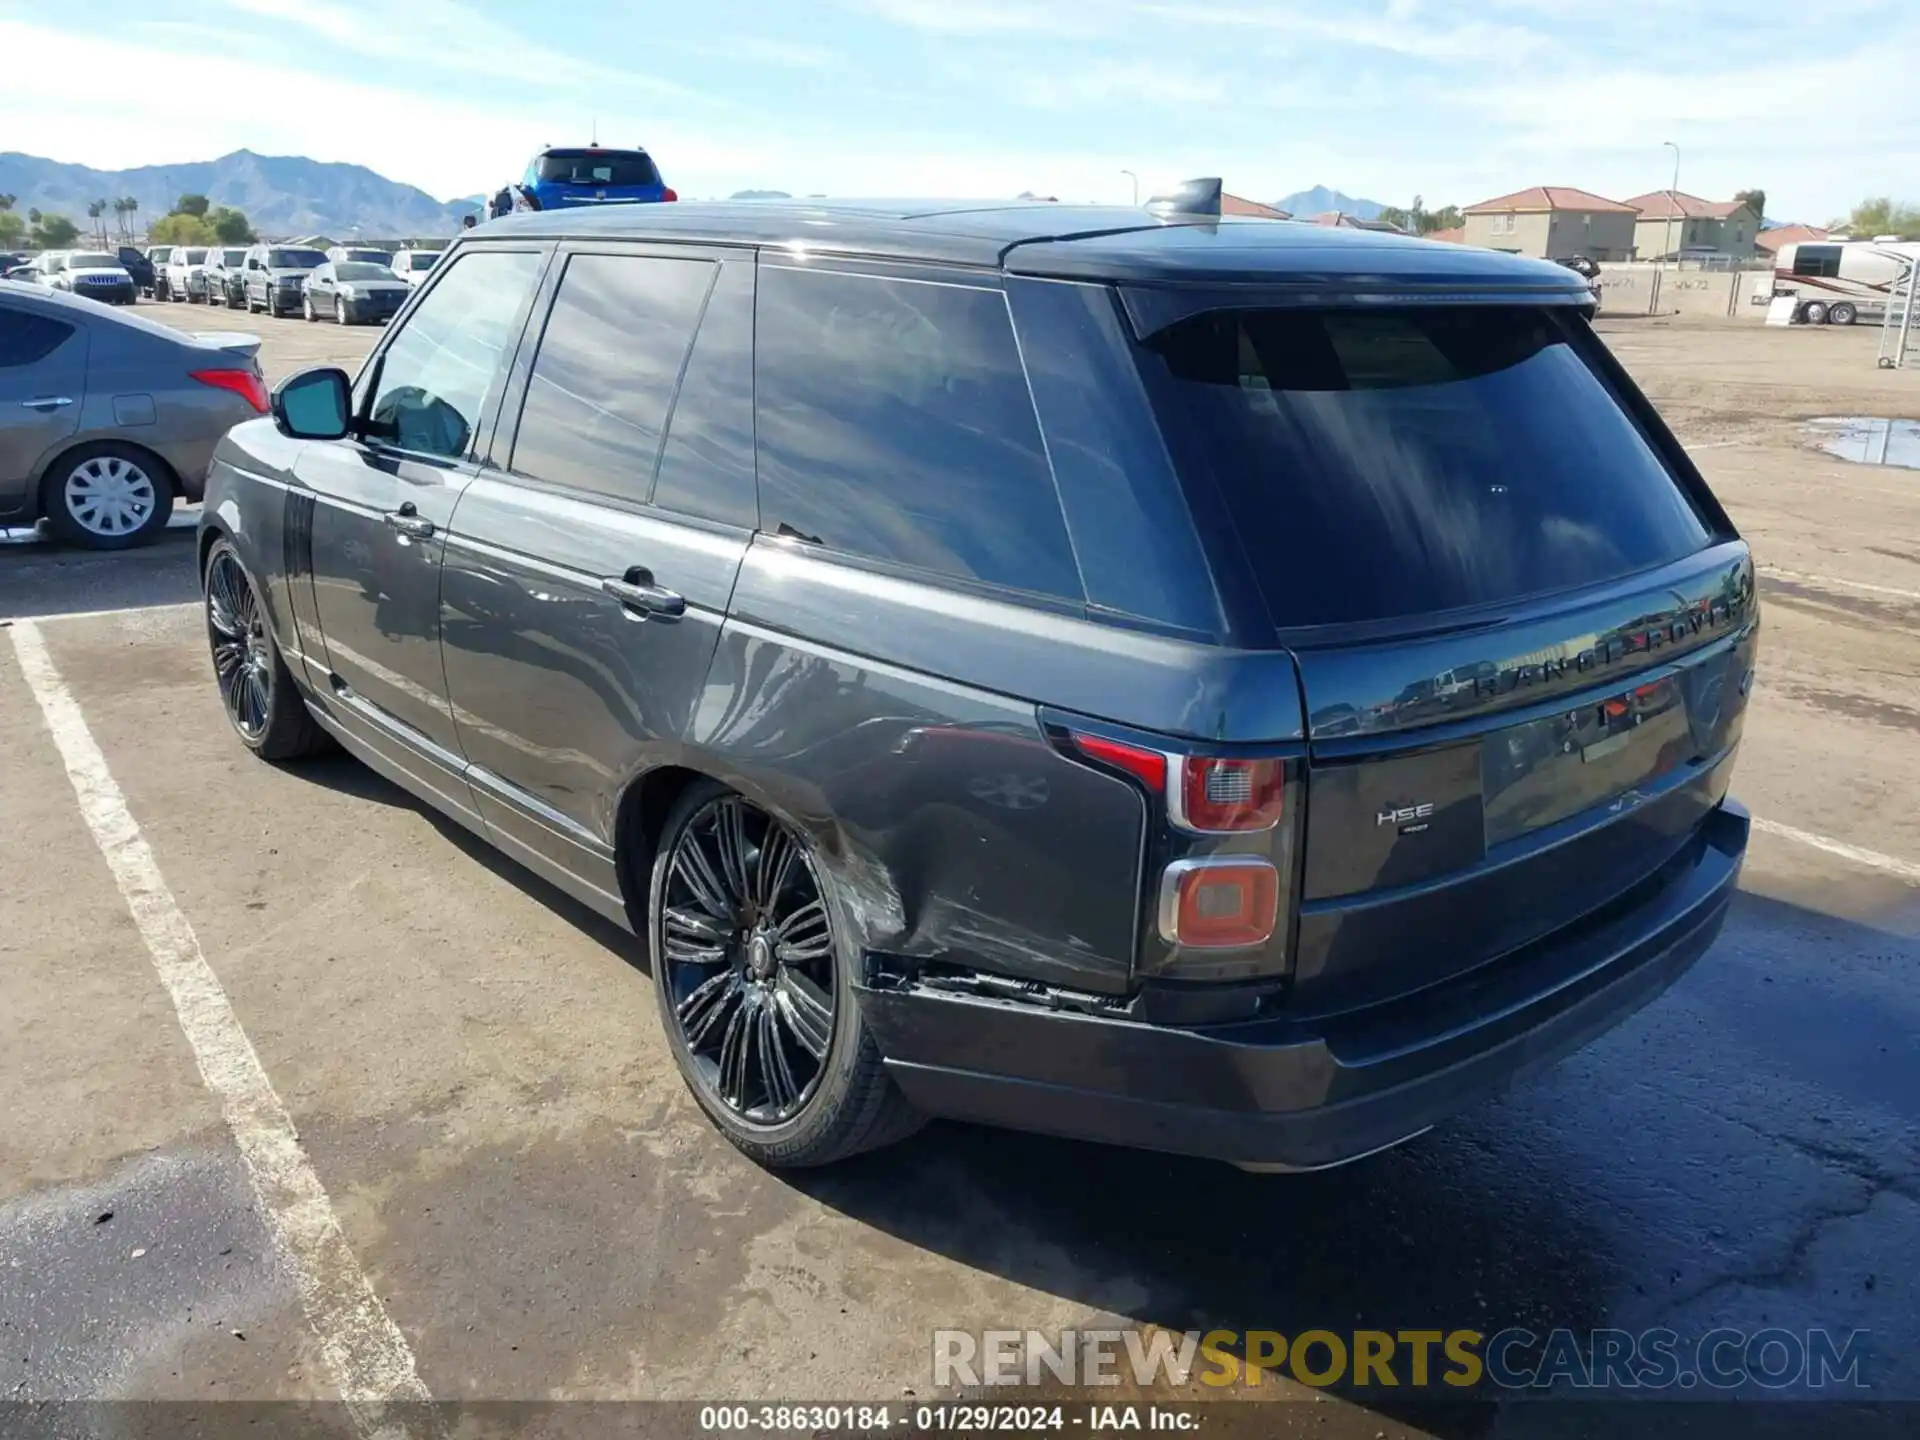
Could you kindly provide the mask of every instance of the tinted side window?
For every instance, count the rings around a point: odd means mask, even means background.
[[[751,257],[722,262],[670,418],[654,489],[653,503],[667,509],[751,528],[758,524],[754,461],[753,382],[754,267]]]
[[[1838,278],[1840,265],[1840,251],[1838,246],[1801,244],[1797,247],[1793,269],[1794,275],[1817,278]]]
[[[635,501],[645,501],[651,489],[667,414],[715,274],[713,262],[633,256],[573,255],[569,260],[537,350],[510,462],[516,473],[582,490]]]
[[[73,333],[73,327],[67,323],[31,312],[0,308],[0,369],[33,364],[51,354]]]
[[[468,251],[437,283],[386,348],[368,410],[368,435],[403,449],[447,457],[468,455],[490,390],[497,384],[518,334],[515,323],[539,273],[543,257],[533,252]]]
[[[832,549],[884,559],[950,576],[1078,600],[1084,598],[1003,295],[995,289],[763,266],[759,271],[755,393],[763,528],[798,533]]]

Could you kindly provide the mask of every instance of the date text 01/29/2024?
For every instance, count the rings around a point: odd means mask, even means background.
[[[1059,1432],[1070,1429],[1092,1431],[1191,1431],[1200,1428],[1201,1418],[1193,1409],[1123,1403],[1068,1407],[1057,1405],[993,1405],[957,1403],[925,1405],[711,1405],[700,1408],[699,1429],[711,1433],[803,1433],[834,1432],[876,1434],[892,1431],[957,1434]]]

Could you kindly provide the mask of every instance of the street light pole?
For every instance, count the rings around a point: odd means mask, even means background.
[[[1118,173],[1128,176],[1132,183],[1132,202],[1136,207],[1139,202],[1138,192],[1139,188],[1138,176],[1132,171],[1128,169],[1121,169]]]
[[[1662,144],[1674,150],[1674,164],[1672,184],[1669,194],[1669,213],[1667,231],[1667,248],[1675,257],[1678,269],[1678,252],[1672,245],[1672,226],[1675,212],[1678,208],[1678,183],[1680,168],[1680,149],[1674,142],[1668,141]]]

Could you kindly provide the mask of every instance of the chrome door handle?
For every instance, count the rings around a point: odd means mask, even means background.
[[[404,536],[419,539],[430,538],[435,532],[434,522],[414,514],[409,508],[394,512],[386,512],[383,517],[387,525]]]
[[[623,606],[647,614],[671,617],[682,616],[687,608],[684,596],[653,584],[650,572],[635,567],[624,577],[602,577],[601,587],[605,593],[620,601]]]
[[[70,397],[59,396],[55,397],[39,397],[20,402],[23,408],[45,412],[69,406],[74,402]]]

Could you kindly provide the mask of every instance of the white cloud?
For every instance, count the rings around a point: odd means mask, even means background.
[[[1090,19],[1095,7],[1084,7],[1085,20],[1051,0],[861,0],[862,8],[888,21],[913,29],[947,35],[976,36],[999,34],[1085,34],[1101,28]]]

